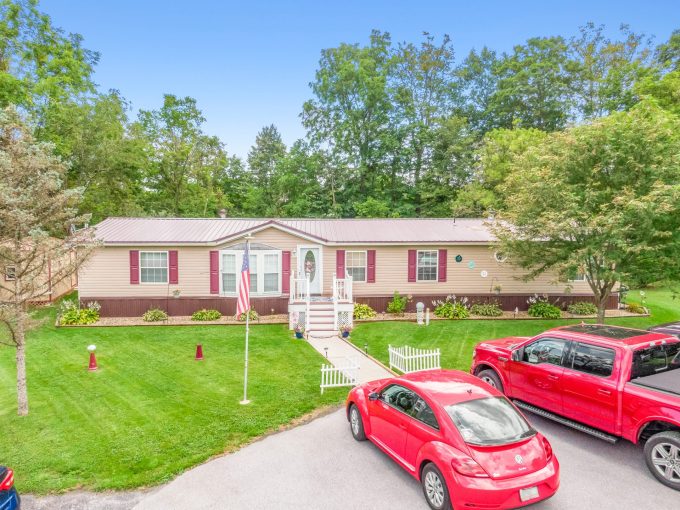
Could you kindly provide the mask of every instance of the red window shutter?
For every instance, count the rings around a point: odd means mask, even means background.
[[[376,250],[367,250],[367,283],[375,283],[376,267]]]
[[[219,294],[219,251],[210,251],[210,294]]]
[[[282,251],[282,294],[288,294],[290,291],[290,281],[291,259],[291,251]]]
[[[343,279],[346,277],[345,262],[345,250],[336,250],[336,277],[339,279]]]
[[[170,250],[169,253],[169,284],[178,284],[178,250]]]
[[[438,256],[438,282],[447,282],[447,249],[440,249]]]
[[[408,250],[408,282],[417,282],[417,250]]]
[[[130,250],[129,254],[130,278],[130,284],[139,284],[139,250]]]

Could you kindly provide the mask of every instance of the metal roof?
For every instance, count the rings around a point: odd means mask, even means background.
[[[105,244],[217,244],[240,238],[248,233],[272,227],[325,244],[337,244],[468,243],[487,244],[495,240],[484,219],[421,219],[417,218],[373,219],[277,219],[219,218],[132,218],[112,217],[103,221],[96,226],[96,237]]]

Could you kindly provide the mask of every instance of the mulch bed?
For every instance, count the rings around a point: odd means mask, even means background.
[[[355,319],[355,323],[371,322],[396,321],[415,322],[417,319],[417,313],[405,313],[402,315],[397,315],[385,313],[378,313],[375,318],[365,319]],[[494,317],[479,316],[471,315],[467,320],[545,320],[545,319],[529,316],[526,311],[521,311],[517,313],[510,311],[504,311],[502,316]],[[605,316],[608,318],[633,317],[647,316],[650,314],[638,314],[629,312],[625,310],[607,310]],[[567,312],[562,312],[562,319],[592,319],[598,317],[595,315],[574,315]],[[430,313],[430,321],[451,320],[455,319],[449,319],[436,317],[433,313]]]

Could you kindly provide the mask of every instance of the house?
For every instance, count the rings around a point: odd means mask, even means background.
[[[497,300],[505,310],[526,309],[528,298],[536,293],[545,293],[567,302],[592,298],[592,293],[584,280],[556,283],[554,275],[546,274],[530,282],[521,281],[522,270],[512,266],[494,247],[494,238],[483,219],[364,219],[108,218],[96,226],[96,236],[102,244],[79,272],[79,294],[82,302],[99,301],[103,316],[140,316],[149,308],[160,307],[172,315],[189,315],[200,308],[213,308],[230,315],[235,314],[237,286],[246,236],[250,236],[251,304],[259,314],[289,314],[292,326],[299,323],[313,329],[326,328],[335,330],[336,326],[351,323],[353,302],[363,302],[382,312],[395,291],[412,296],[409,307],[412,311],[419,300],[431,307],[433,301],[453,294],[473,300]]]

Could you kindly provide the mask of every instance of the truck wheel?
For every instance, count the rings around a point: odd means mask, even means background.
[[[662,483],[667,486],[676,490],[680,490],[680,432],[674,431],[668,431],[654,434],[646,443],[644,449],[644,453],[647,466],[653,475]]]
[[[504,393],[504,388],[499,376],[494,370],[490,369],[486,369],[479,372],[476,376],[491,386],[497,389],[499,392]]]

